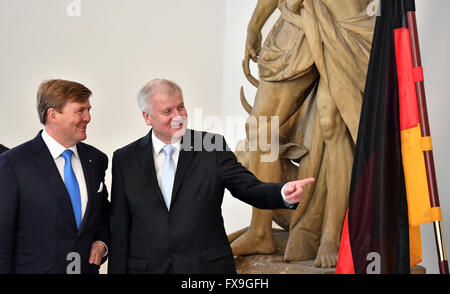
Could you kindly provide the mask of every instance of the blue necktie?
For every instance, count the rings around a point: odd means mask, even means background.
[[[163,151],[165,155],[162,172],[161,185],[161,190],[168,210],[170,207],[173,185],[174,182],[175,170],[174,162],[172,158],[172,155],[175,150],[174,146],[169,145],[163,146]]]
[[[65,185],[69,194],[71,200],[72,206],[74,212],[77,228],[80,229],[81,221],[81,199],[79,186],[74,172],[72,168],[71,159],[73,153],[71,150],[67,150],[62,153],[62,157],[63,157],[65,161],[64,170],[64,177]]]

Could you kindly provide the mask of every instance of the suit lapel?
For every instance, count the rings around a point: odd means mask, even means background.
[[[78,144],[77,147],[78,154],[80,158],[81,163],[86,184],[88,197],[87,204],[84,216],[80,227],[79,234],[82,232],[85,227],[91,213],[92,207],[93,198],[96,189],[95,184],[95,176],[93,166],[93,160],[89,156],[89,152],[80,144]]]
[[[46,145],[41,136],[41,132],[33,139],[32,146],[32,151],[35,155],[37,164],[41,170],[48,183],[55,193],[59,201],[61,201],[63,208],[67,212],[63,214],[69,216],[70,222],[75,230],[77,230],[75,219],[70,198],[64,183],[53,159]]]
[[[141,165],[142,170],[143,169],[145,174],[149,181],[150,186],[152,189],[155,196],[159,198],[161,204],[166,210],[167,208],[163,196],[158,183],[156,174],[155,165],[153,154],[153,146],[151,137],[152,131],[152,130],[143,138],[137,153],[139,159],[138,161]]]
[[[182,137],[180,152],[177,166],[172,193],[171,203],[173,203],[177,197],[180,188],[184,177],[188,168],[191,164],[194,154],[193,148],[194,137],[193,139],[194,132],[191,130],[187,130],[185,136]]]
[[[153,146],[151,137],[152,135],[152,129],[145,138],[144,136],[138,152],[139,161],[145,173],[149,178],[150,185],[159,199],[162,206],[167,209],[157,178],[153,153]],[[184,177],[194,155],[193,148],[193,138],[194,132],[191,130],[187,130],[185,136],[183,136],[181,143],[180,152],[173,185],[171,203],[175,201],[182,183]]]

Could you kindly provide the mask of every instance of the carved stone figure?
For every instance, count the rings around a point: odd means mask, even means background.
[[[258,121],[258,136],[270,129],[270,119],[262,121],[261,117],[279,116],[280,158],[274,162],[261,162],[261,156],[268,152],[259,148],[255,151],[248,149],[249,133],[247,124],[247,139],[240,144],[247,146],[246,151],[236,153],[241,162],[263,181],[274,182],[311,177],[316,178],[316,182],[305,187],[305,196],[295,211],[279,210],[273,212],[253,208],[251,226],[234,233],[229,236],[234,255],[271,254],[275,252],[275,245],[272,235],[272,220],[290,232],[284,255],[284,260],[302,260],[315,259],[314,264],[319,267],[332,267],[336,266],[341,231],[347,208],[353,156],[368,65],[375,19],[365,12],[371,0],[259,0],[248,26],[244,70],[247,77],[258,88],[253,107],[248,104],[241,88],[241,100],[248,113]],[[277,8],[282,12],[261,48],[261,29],[269,17]],[[248,65],[250,59],[258,63],[260,82],[251,76]]]

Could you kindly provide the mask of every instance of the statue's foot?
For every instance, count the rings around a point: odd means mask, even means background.
[[[273,239],[271,231],[267,233],[263,234],[256,232],[250,228],[250,229],[235,240],[231,244],[232,251],[234,256],[250,255],[259,254],[271,254],[275,253],[276,249],[275,243]]]
[[[337,263],[339,248],[335,241],[325,241],[320,244],[316,259],[315,258],[314,265],[317,267],[327,268],[336,267]]]
[[[228,238],[229,243],[231,243],[233,242],[242,235],[246,232],[248,231],[249,227],[246,227],[230,234],[227,236]]]
[[[284,256],[284,260],[289,261],[297,261],[310,260],[316,258],[317,249],[319,245],[319,236],[313,234],[305,230],[298,229],[294,229],[289,233],[289,237],[286,248]]]

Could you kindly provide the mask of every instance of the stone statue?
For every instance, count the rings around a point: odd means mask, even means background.
[[[258,88],[253,107],[248,104],[241,88],[241,100],[244,107],[258,123],[258,134],[269,129],[270,119],[262,121],[261,117],[279,116],[280,157],[272,163],[259,160],[266,151],[259,148],[255,151],[249,149],[249,122],[246,126],[247,138],[241,143],[247,150],[236,153],[240,161],[262,181],[275,182],[312,177],[316,178],[316,182],[305,187],[305,196],[295,211],[285,210],[269,211],[253,208],[251,226],[229,235],[234,255],[272,254],[276,251],[272,231],[272,220],[290,232],[283,258],[288,261],[315,259],[314,265],[318,267],[332,267],[336,265],[342,227],[347,208],[354,149],[356,139],[368,65],[375,19],[366,12],[370,0],[259,0],[248,26],[244,67],[245,75]],[[261,48],[261,29],[269,17],[277,8],[282,12]],[[249,73],[249,59],[258,62],[260,82]]]

